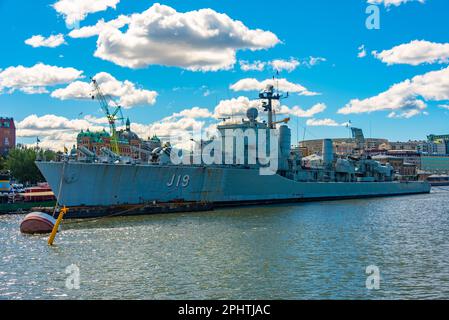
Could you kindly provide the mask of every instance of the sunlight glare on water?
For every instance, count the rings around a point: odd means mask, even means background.
[[[28,236],[20,234],[19,225],[23,215],[0,216],[0,299],[398,299],[417,298],[426,299],[449,298],[449,192],[437,189],[428,195],[387,198],[217,210],[213,212],[112,218],[94,222],[80,222],[64,221],[63,230],[57,235],[55,247],[46,246],[47,236]],[[381,274],[380,290],[368,290],[365,284],[367,277],[365,270],[370,265],[378,266]],[[66,288],[66,268],[74,263],[80,270],[80,286],[79,290]]]

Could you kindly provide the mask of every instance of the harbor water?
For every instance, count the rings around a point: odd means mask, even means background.
[[[19,224],[23,216],[17,215],[0,216],[0,299],[411,299],[449,299],[449,188],[434,188],[431,194],[400,197],[226,209],[201,213],[109,218],[96,221],[65,221],[53,247],[46,246],[47,236],[27,236],[19,233]],[[379,289],[367,289],[368,266],[377,268],[380,273]]]

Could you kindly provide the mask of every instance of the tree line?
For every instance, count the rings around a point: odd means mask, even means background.
[[[44,182],[45,180],[34,162],[38,159],[40,160],[51,161],[56,159],[58,155],[56,152],[49,150],[45,150],[33,148],[28,148],[24,146],[18,146],[17,148],[10,150],[8,155],[5,157],[0,157],[0,172],[9,171],[13,179],[20,183],[27,185],[32,185],[40,182]]]

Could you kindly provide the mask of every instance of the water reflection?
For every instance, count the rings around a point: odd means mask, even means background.
[[[448,192],[439,190],[429,195],[389,198],[219,210],[209,213],[179,214],[122,218],[118,217],[91,222],[66,223],[62,232],[58,234],[55,247],[46,247],[46,236],[22,236],[17,229],[22,216],[0,216],[1,257],[0,264],[0,298],[5,299],[110,299],[358,299],[449,298],[449,243]],[[81,289],[69,291],[65,286],[65,267],[75,263],[80,269]],[[379,266],[381,273],[381,290],[367,291],[365,268],[370,265]]]

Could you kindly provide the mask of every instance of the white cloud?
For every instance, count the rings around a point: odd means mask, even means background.
[[[175,113],[172,115],[162,120],[165,121],[169,121],[173,119],[180,118],[189,118],[193,119],[202,118],[209,118],[213,117],[213,115],[207,108],[193,107],[194,108],[182,110],[181,112]]]
[[[64,146],[70,147],[74,144],[76,144],[76,136],[80,131],[89,129],[93,131],[100,131],[107,127],[100,126],[93,122],[85,119],[77,119],[71,120],[64,117],[49,114],[40,117],[36,115],[30,115],[17,124],[17,136],[22,138],[37,137],[41,140],[40,145],[41,147],[59,151],[63,149]]]
[[[68,35],[72,38],[87,38],[95,36],[100,34],[102,30],[108,27],[112,27],[118,29],[120,29],[129,24],[131,20],[129,16],[121,15],[119,17],[113,20],[106,22],[101,18],[95,25],[91,26],[87,26],[77,29],[72,30]]]
[[[191,118],[174,118],[170,120],[165,119],[165,121],[161,121],[150,124],[131,123],[131,130],[137,134],[140,138],[146,139],[151,136],[156,135],[164,141],[170,141],[171,137],[175,139],[181,137],[192,137],[196,132],[200,132],[201,129],[204,129],[205,123],[204,121],[199,121],[195,119]],[[176,147],[183,147],[188,148],[192,142],[188,141],[188,146],[184,145],[175,144]]]
[[[260,100],[251,100],[243,96],[239,97],[220,101],[220,103],[215,108],[213,116],[216,119],[230,117],[234,117],[237,122],[241,120],[241,118],[246,116],[246,113],[249,108],[255,108],[259,110],[260,117],[265,114],[265,113],[261,104]],[[309,118],[325,111],[326,109],[326,105],[322,103],[317,104],[306,110],[298,106],[290,108],[284,105],[280,105],[276,100],[274,107],[277,115],[290,115],[305,118]]]
[[[15,90],[19,90],[25,93],[31,94],[34,93],[47,93],[47,87],[69,83],[75,80],[83,77],[82,72],[73,68],[65,68],[39,63],[31,67],[18,66],[14,67],[10,67],[0,71],[0,94],[4,89],[8,89],[10,93],[14,92]]]
[[[299,65],[300,67],[300,62],[296,59],[295,58],[291,58],[290,60],[277,59],[272,61],[269,63],[273,69],[274,70],[280,72],[284,71],[291,72],[295,70]]]
[[[85,117],[84,115],[84,120],[88,121],[89,123],[101,125],[109,125],[107,118],[105,117],[98,118],[91,115],[86,115]]]
[[[449,63],[449,43],[437,43],[421,40],[414,40],[409,43],[396,46],[389,50],[385,50],[379,53],[374,50],[373,54],[376,58],[389,65],[400,64],[407,64],[415,66],[422,64],[445,63]]]
[[[88,82],[77,81],[69,84],[67,87],[55,90],[51,94],[52,98],[57,98],[61,100],[76,99],[91,99],[92,95],[93,89]]]
[[[127,30],[123,32],[117,27],[107,23],[103,25],[98,37],[95,56],[122,66],[132,68],[141,68],[153,65],[175,66],[194,71],[212,71],[231,69],[236,61],[236,51],[245,49],[256,50],[271,48],[280,42],[276,35],[270,32],[257,29],[251,30],[239,21],[233,20],[225,14],[218,13],[211,9],[204,9],[182,13],[178,12],[170,7],[156,3],[147,10],[141,13],[131,15]]]
[[[358,49],[359,51],[357,56],[358,58],[362,58],[366,57],[367,53],[365,47],[365,45],[361,45]]]
[[[370,0],[366,1],[370,4],[373,4],[378,5],[382,4],[386,7],[395,6],[399,6],[408,2],[416,2],[425,3],[425,0]]]
[[[309,126],[329,126],[333,127],[342,126],[346,126],[349,124],[347,123],[339,123],[332,119],[327,118],[325,119],[311,119],[307,120],[306,125]]]
[[[209,86],[203,85],[196,90],[194,92],[195,96],[197,94],[201,94],[202,96],[207,97],[216,92],[208,87]],[[173,92],[174,91],[177,91],[183,89],[181,88],[174,88]]]
[[[81,130],[85,131],[88,129],[93,132],[105,130],[109,132],[108,127],[103,118],[96,118],[92,116],[87,116],[83,119],[70,119],[52,114],[48,114],[40,117],[32,114],[17,124],[17,136],[20,138],[32,138],[39,137],[41,147],[51,149],[57,151],[62,151],[64,146],[70,148],[76,144],[76,137]],[[193,130],[198,130],[204,126],[204,123],[191,118],[184,118],[171,121],[159,122],[151,124],[131,123],[131,130],[143,139],[147,139],[151,135],[156,134],[162,138],[167,139],[171,136],[190,135]]]
[[[245,60],[241,60],[239,63],[240,65],[240,69],[243,71],[262,71],[264,70],[266,66],[266,62],[259,61],[255,61],[251,63]]]
[[[442,104],[438,105],[439,108],[443,108],[444,109],[449,110],[449,104]]]
[[[101,88],[104,94],[114,97],[119,99],[118,103],[124,108],[128,108],[139,105],[151,105],[155,104],[157,96],[157,92],[137,88],[135,84],[127,80],[123,81],[118,80],[108,73],[102,72],[94,76]],[[75,99],[91,99],[93,89],[91,83],[81,81],[77,81],[70,84],[65,88],[55,90],[51,94],[51,96],[62,100]]]
[[[206,122],[198,120],[198,118],[207,118],[211,116],[211,113],[206,109],[195,107],[194,108],[181,111],[163,119],[147,125],[147,124],[131,123],[131,129],[141,137],[145,139],[154,135],[156,135],[164,141],[170,141],[172,137],[175,140],[181,137],[188,138],[187,145],[183,144],[179,142],[174,144],[175,147],[190,149],[191,145],[190,137],[200,140],[201,136],[200,132],[207,132],[211,126],[207,129]],[[204,134],[202,138],[205,138]]]
[[[205,126],[209,119],[234,116],[234,121],[239,121],[246,116],[246,110],[252,107],[259,109],[263,116],[259,100],[250,100],[246,97],[240,97],[234,99],[224,100],[219,103],[213,113],[205,108],[195,107],[183,110],[161,120],[150,124],[146,124],[131,122],[131,130],[135,132],[140,138],[145,139],[155,134],[167,142],[170,137],[188,136],[189,138],[193,134],[195,139],[200,139],[198,132],[202,130],[211,135],[215,131],[217,124],[215,123]],[[62,150],[64,146],[69,147],[76,143],[76,136],[81,130],[100,131],[105,130],[109,132],[108,123],[105,117],[98,118],[91,115],[87,115],[82,119],[68,119],[64,117],[49,114],[40,117],[32,114],[17,124],[17,135],[22,138],[39,137],[41,147],[57,150]],[[301,117],[310,117],[321,112],[326,108],[324,104],[317,104],[306,111],[296,106],[291,109],[285,106],[276,107],[278,115],[285,114],[295,114]]]
[[[60,0],[52,5],[53,7],[58,13],[63,15],[65,20],[66,24],[73,25],[85,19],[88,14],[107,10],[109,8],[113,8],[115,9],[120,0]]]
[[[207,118],[212,117],[212,115],[210,111],[206,108],[203,108],[195,107],[191,109],[186,109],[180,112],[175,114],[175,115],[179,117],[196,118]]]
[[[239,97],[220,101],[218,105],[215,108],[214,112],[213,117],[217,119],[219,118],[234,117],[239,117],[239,120],[246,115],[246,111],[250,108],[256,108],[260,110],[261,104],[259,100],[250,100],[249,98],[242,96]]]
[[[70,148],[76,144],[76,137],[81,130],[85,131],[88,129],[93,132],[105,130],[109,133],[109,129],[105,118],[97,118],[90,115],[85,116],[84,119],[69,119],[64,117],[51,114],[42,116],[32,115],[17,123],[17,136],[20,138],[32,138],[39,137],[41,147],[58,151],[62,151],[64,146]],[[193,130],[197,132],[205,126],[205,122],[194,119],[191,113],[187,112],[180,112],[187,117],[180,118],[174,117],[150,124],[146,124],[131,122],[131,130],[135,132],[140,138],[145,139],[155,134],[167,142],[170,137],[177,137],[186,135],[191,136]],[[193,107],[194,112],[199,110]]]
[[[421,109],[417,108],[419,109],[414,109],[406,110],[399,112],[400,113],[394,111],[389,114],[388,117],[389,118],[401,118],[408,119],[418,115],[422,113],[427,113]]]
[[[310,96],[319,95],[319,93],[309,91],[303,86],[299,84],[292,83],[284,79],[275,79],[277,80],[269,79],[265,80],[261,82],[254,78],[245,78],[231,85],[230,89],[234,91],[260,91],[265,89],[268,85],[272,85],[276,88],[283,92],[297,93],[300,95]]]
[[[246,60],[240,60],[240,69],[243,71],[264,71],[266,67],[271,67],[272,70],[279,72],[286,71],[290,73],[297,69],[297,68],[301,66],[305,66],[310,68],[315,66],[322,62],[328,61],[324,58],[320,57],[315,57],[311,56],[307,58],[299,60],[293,57],[288,60],[284,59],[276,59],[266,62],[258,60],[253,62],[250,62]]]
[[[376,111],[390,111],[390,117],[404,117],[408,118],[417,115],[427,108],[426,101],[442,101],[449,100],[449,67],[436,71],[429,72],[422,75],[416,76],[410,80],[406,80],[392,86],[386,91],[376,96],[362,100],[356,99],[352,100],[344,107],[337,112],[343,114],[353,114],[368,113]]]
[[[315,66],[322,62],[326,62],[327,60],[326,58],[320,57],[316,57],[310,56],[304,63],[306,66],[311,67]]]
[[[289,114],[299,117],[304,118],[309,118],[314,116],[325,111],[327,107],[324,103],[318,103],[310,108],[310,109],[305,110],[297,106],[293,107],[289,112]]]
[[[27,94],[43,94],[48,93],[48,91],[46,87],[22,87],[24,88],[20,88],[20,91]],[[15,90],[10,90],[10,94],[11,93]]]
[[[47,38],[46,38],[41,35],[35,35],[25,41],[25,44],[29,45],[35,48],[40,47],[45,47],[54,48],[66,43],[63,34],[58,34],[56,35],[52,35]]]
[[[92,127],[92,122],[85,119],[78,119],[70,120],[64,117],[49,114],[40,117],[34,114],[28,116],[17,124],[18,133],[16,134],[20,137],[33,137],[39,135],[44,135],[49,132],[56,131],[79,131],[88,129]],[[101,129],[104,127],[95,127],[93,129]]]

